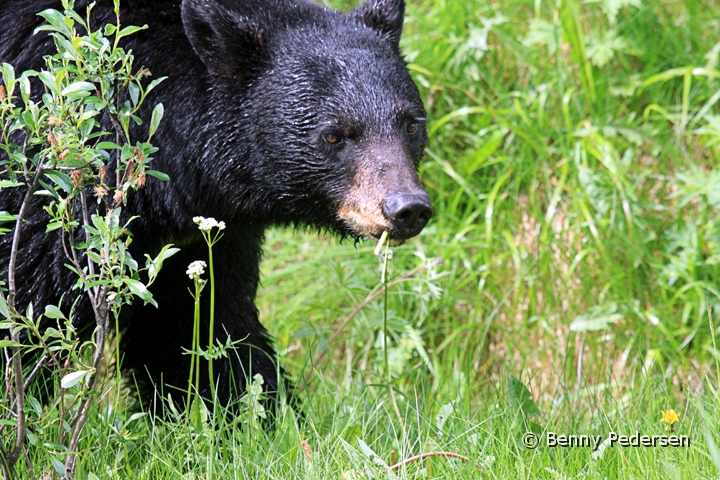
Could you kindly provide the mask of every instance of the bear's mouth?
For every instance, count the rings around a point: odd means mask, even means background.
[[[399,246],[403,244],[411,238],[406,239],[394,238],[389,230],[388,232],[388,238],[385,243],[391,247]],[[382,236],[382,232],[380,233],[370,233],[363,235],[367,239],[372,241],[379,242]]]
[[[370,241],[378,242],[382,236],[383,232],[387,231],[389,236],[387,243],[391,246],[399,246],[409,239],[401,236],[384,217],[381,212],[363,212],[345,205],[338,211],[337,216],[344,227],[349,231],[351,235],[357,238],[364,238]]]
[[[397,228],[393,224],[383,213],[381,208],[365,204],[356,205],[345,203],[340,205],[336,215],[340,222],[350,234],[356,238],[364,238],[370,241],[378,242],[384,232],[388,232],[388,245],[392,247],[402,245],[407,241],[417,236],[420,232],[419,230],[407,232]]]

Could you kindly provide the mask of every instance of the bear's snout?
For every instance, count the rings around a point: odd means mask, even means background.
[[[386,197],[383,203],[382,210],[384,215],[391,223],[393,227],[403,239],[411,238],[419,234],[426,225],[432,216],[433,212],[429,196],[423,189],[416,193],[409,193],[391,194]]]

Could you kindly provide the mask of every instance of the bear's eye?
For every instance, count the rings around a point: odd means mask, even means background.
[[[339,135],[332,133],[330,133],[325,135],[325,141],[330,144],[337,144],[341,141]]]
[[[414,122],[410,123],[406,126],[406,132],[411,135],[417,132],[418,128],[418,124]]]

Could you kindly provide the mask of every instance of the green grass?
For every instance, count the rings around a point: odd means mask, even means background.
[[[78,478],[92,472],[100,478],[348,478],[715,478],[720,472],[720,438],[716,335],[720,308],[720,122],[717,33],[720,29],[720,9],[715,1],[666,2],[658,0],[580,2],[417,0],[409,5],[403,46],[428,108],[430,140],[421,176],[433,200],[436,216],[418,239],[394,250],[389,281],[426,266],[390,290],[387,304],[388,354],[399,417],[392,404],[384,371],[382,294],[361,311],[329,342],[343,320],[380,286],[380,266],[369,245],[338,244],[338,240],[290,231],[268,232],[259,305],[262,321],[276,337],[282,363],[296,381],[306,417],[300,424],[287,412],[276,431],[230,428],[218,415],[200,430],[109,406],[94,412],[86,430]],[[670,409],[681,413],[674,432],[690,437],[691,448],[608,448],[596,459],[589,448],[525,448],[520,438],[531,428],[562,434],[665,434],[660,412]],[[450,451],[469,457],[470,462],[438,457],[410,463],[393,475],[383,466],[423,452]],[[507,391],[511,377],[520,379],[532,393],[532,402]],[[38,467],[49,471],[51,447],[31,449]],[[312,358],[324,347],[328,352],[314,364]],[[310,460],[300,445],[304,439],[312,452]],[[686,74],[681,67],[706,68]],[[614,17],[612,5],[622,6]]]

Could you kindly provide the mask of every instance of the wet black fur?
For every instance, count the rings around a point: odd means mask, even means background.
[[[336,218],[337,209],[369,147],[394,142],[401,145],[406,158],[393,159],[418,165],[425,140],[423,104],[398,49],[404,6],[403,0],[370,0],[347,15],[304,0],[133,0],[123,2],[122,25],[149,25],[148,29],[131,37],[123,46],[133,51],[136,68],[147,66],[155,77],[169,77],[152,94],[141,117],[149,119],[153,104],[163,102],[166,116],[152,143],[160,148],[151,166],[170,175],[170,183],[149,177],[145,189],[131,194],[125,213],[142,215],[132,224],[134,257],[141,261],[143,253],[156,254],[163,245],[171,242],[183,250],[167,262],[152,290],[160,308],[135,306],[124,311],[121,325],[123,368],[134,372],[147,400],[154,386],[186,387],[190,357],[181,354],[181,346],[189,347],[192,334],[192,300],[188,292],[191,282],[184,272],[191,261],[205,259],[208,251],[191,217],[200,215],[226,221],[228,228],[222,241],[215,246],[217,337],[246,340],[235,357],[216,365],[220,399],[228,402],[244,392],[247,375],[261,373],[270,392],[276,391],[281,383],[271,341],[254,305],[264,231],[269,225],[290,224],[332,230],[343,236],[358,236]],[[44,200],[36,198],[24,226],[17,272],[19,306],[33,302],[36,312],[71,289],[75,276],[66,268],[57,233],[44,234],[47,215],[40,209]],[[43,20],[34,14],[46,8],[62,9],[58,0],[3,0],[0,4],[0,62],[12,63],[17,71],[43,68],[42,56],[53,53],[53,43],[45,33],[31,34]],[[95,26],[115,21],[110,0],[99,0],[94,10]],[[0,192],[0,210],[19,211],[21,188]],[[6,279],[11,235],[0,236],[0,278]],[[78,325],[92,327],[93,319],[85,301],[76,313]],[[404,126],[410,121],[420,123],[419,133],[408,137]],[[340,137],[339,145],[328,144],[324,139],[329,132]],[[86,1],[77,1],[76,9],[84,15]],[[141,129],[136,129],[135,140],[145,139]],[[206,377],[202,394],[208,394]]]

